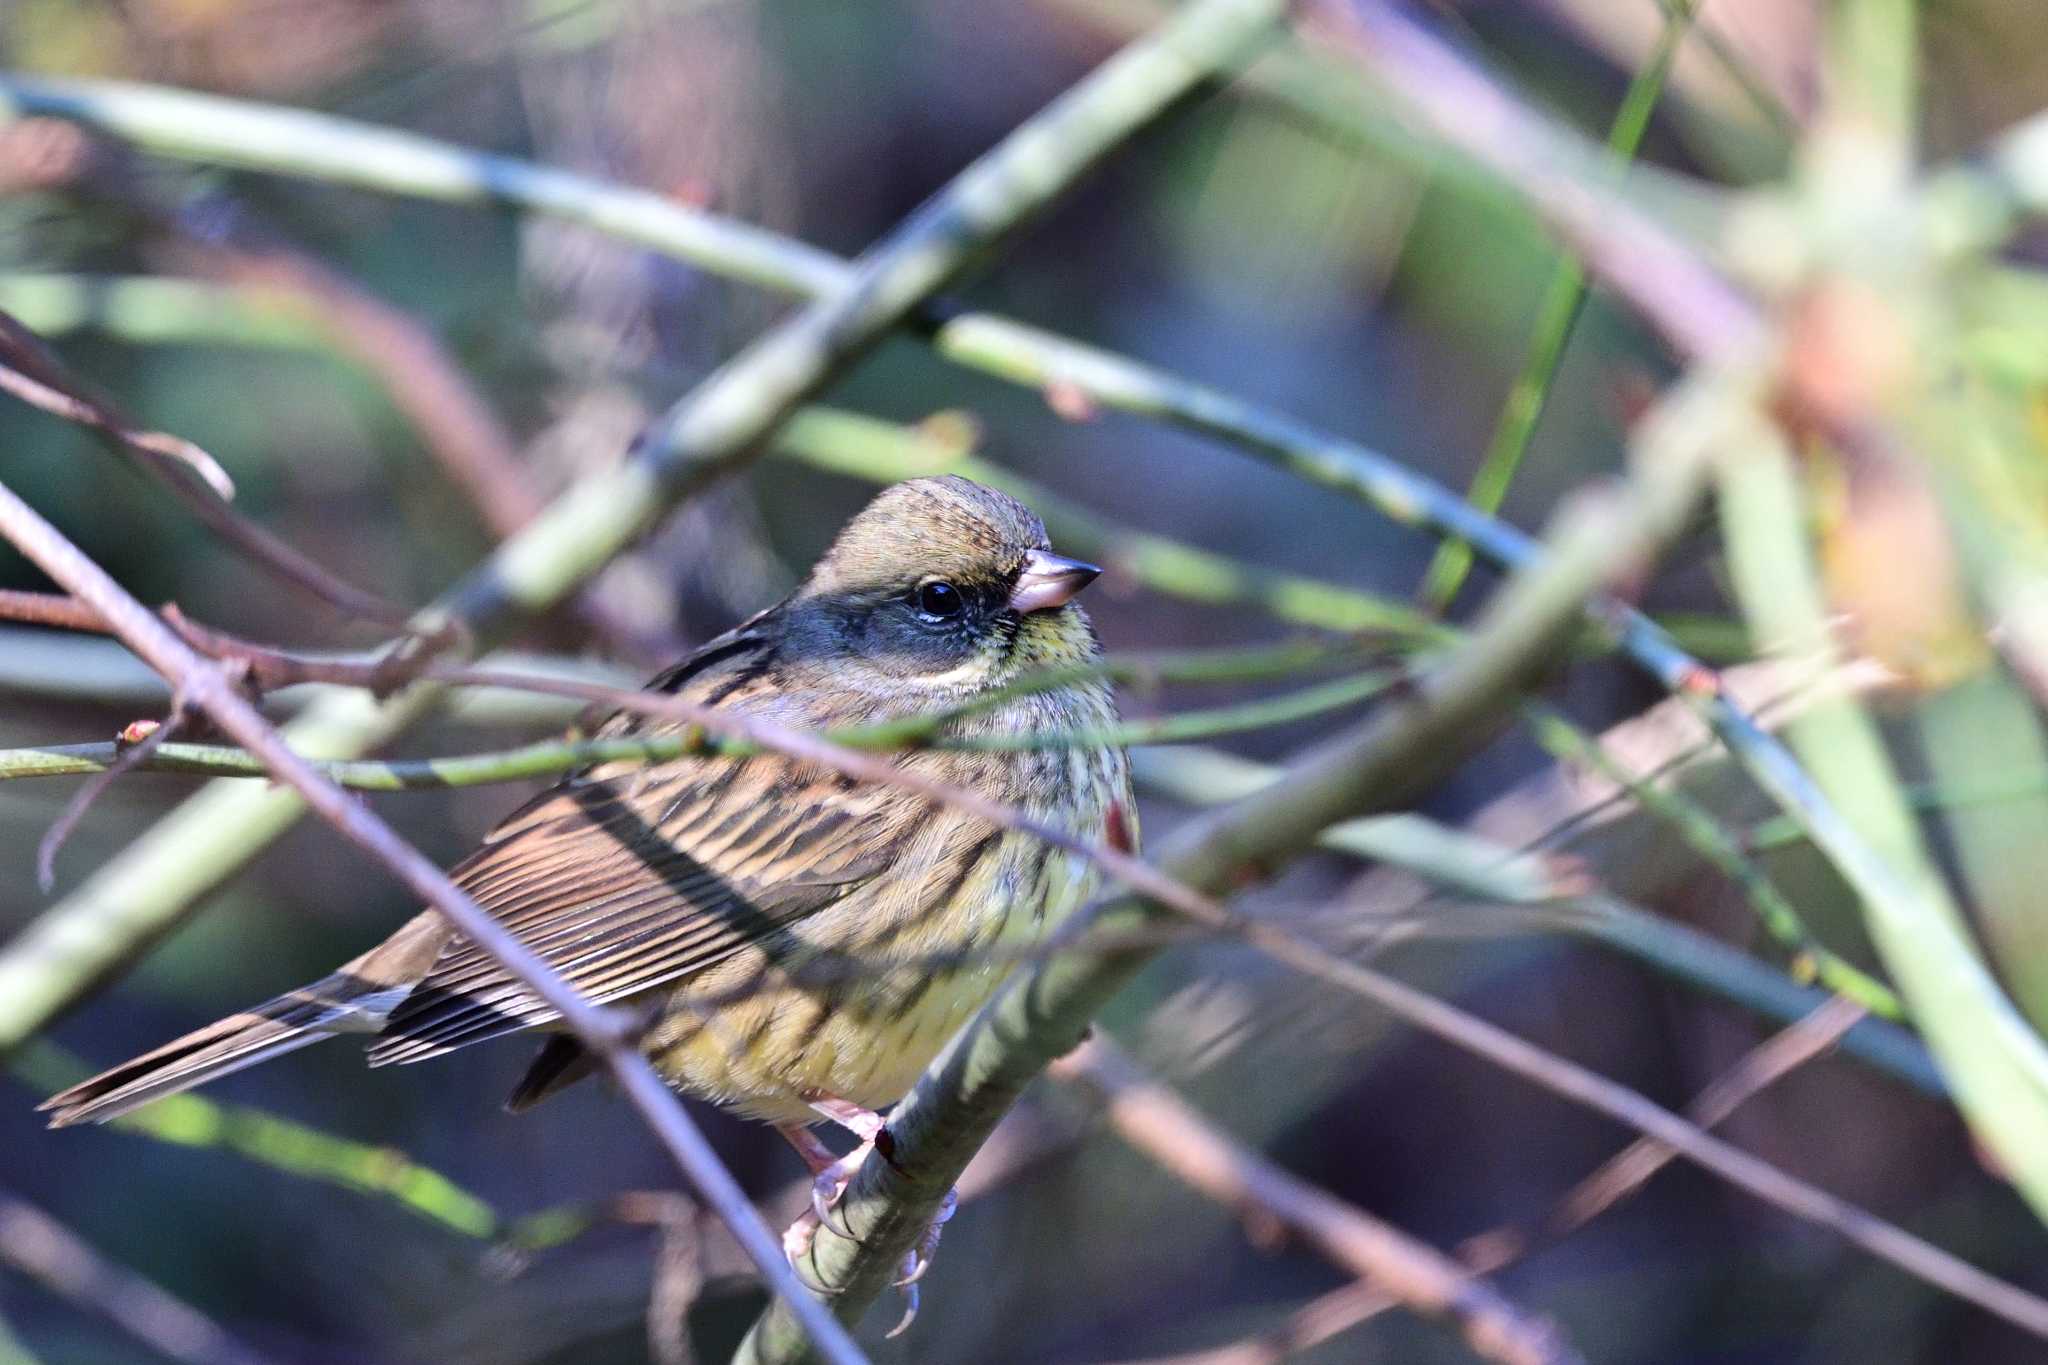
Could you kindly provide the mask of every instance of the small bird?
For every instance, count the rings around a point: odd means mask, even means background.
[[[814,1218],[822,1217],[885,1126],[877,1111],[901,1098],[951,1035],[993,992],[1018,959],[1092,892],[1093,864],[1025,832],[999,827],[918,793],[774,755],[599,764],[572,774],[507,817],[451,873],[455,882],[590,1000],[644,1009],[643,1050],[677,1089],[777,1126],[815,1172]],[[1099,660],[1098,639],[1074,597],[1100,570],[1051,553],[1042,522],[1015,499],[957,476],[917,479],[885,489],[847,525],[795,592],[651,679],[648,689],[814,731],[950,712],[941,738],[1099,731],[1117,719],[1108,681],[1093,675],[1045,690],[1003,691],[1026,674]],[[53,1127],[105,1119],[339,1033],[371,1034],[370,1065],[416,1062],[520,1030],[549,1033],[506,1106],[521,1112],[597,1068],[545,1003],[430,909],[328,977],[208,1026],[64,1091],[42,1104]],[[1082,840],[1132,846],[1136,832],[1126,756],[1120,747],[1097,744],[1021,749],[922,748],[895,758],[901,769],[972,790]],[[595,727],[600,737],[673,732],[680,724],[619,712]],[[809,1129],[825,1119],[850,1129],[862,1145],[838,1158]],[[799,1255],[816,1225],[801,1219],[784,1240]]]

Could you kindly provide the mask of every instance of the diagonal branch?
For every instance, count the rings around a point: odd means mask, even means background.
[[[637,1046],[637,1041],[615,1012],[589,1005],[532,951],[362,804],[326,780],[288,745],[237,688],[228,668],[199,654],[4,485],[0,483],[0,536],[104,619],[127,645],[172,683],[174,694],[264,761],[274,775],[298,791],[308,805],[556,1010],[565,1026],[608,1066],[625,1094],[703,1196],[728,1226],[822,1354],[836,1365],[858,1365],[864,1358],[851,1339],[795,1278],[775,1235],[762,1223],[738,1185]]]
[[[1540,569],[1518,576],[1496,599],[1469,640],[1420,677],[1412,692],[1299,760],[1276,790],[1197,817],[1176,830],[1158,854],[1158,866],[1177,883],[1209,894],[1260,878],[1308,846],[1329,823],[1390,805],[1483,741],[1503,719],[1520,689],[1570,636],[1586,598],[1625,566],[1632,569],[1675,528],[1691,504],[1701,467],[1696,447],[1662,446],[1642,489],[1575,510]],[[1029,1081],[1075,1043],[1095,1013],[1152,955],[1135,948],[1127,952],[1061,956],[1020,972],[949,1046],[891,1118],[895,1161],[869,1160],[849,1184],[842,1209],[857,1242],[822,1229],[809,1254],[809,1278],[836,1291],[835,1310],[850,1318],[864,1310],[927,1224],[959,1172]],[[1208,925],[1231,927],[1277,957],[1327,956],[1289,930],[1255,925],[1209,901],[1196,907],[1174,906]],[[757,1322],[738,1358],[750,1365],[780,1365],[804,1357],[802,1336],[782,1311],[773,1308]],[[1148,923],[1162,910],[1129,896],[1098,908],[1081,922],[1088,929],[1112,933]]]
[[[1554,1243],[1636,1191],[1678,1153],[1652,1139],[1643,1137],[1577,1184],[1559,1200],[1537,1231],[1506,1227],[1466,1240],[1455,1264],[1465,1274],[1495,1274],[1532,1253],[1539,1241]],[[1855,1004],[1834,996],[1758,1046],[1709,1086],[1687,1110],[1687,1117],[1704,1129],[1715,1127],[1765,1089],[1836,1046],[1863,1013]],[[1324,1294],[1291,1314],[1279,1327],[1223,1347],[1127,1365],[1276,1365],[1287,1356],[1358,1326],[1398,1304],[1392,1296],[1366,1281]]]
[[[159,481],[219,537],[260,567],[337,609],[391,624],[403,619],[404,611],[382,597],[343,581],[260,524],[242,515],[229,503],[235,492],[230,478],[212,456],[191,441],[161,432],[143,430],[68,373],[32,332],[10,316],[0,312],[0,389],[25,403],[94,432],[117,453]]]

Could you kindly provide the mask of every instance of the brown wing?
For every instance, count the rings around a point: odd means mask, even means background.
[[[451,875],[485,908],[591,1001],[613,1002],[694,973],[833,904],[882,871],[919,821],[904,818],[902,792],[842,782],[836,775],[774,757],[735,761],[710,759],[588,775],[546,792],[500,825]],[[468,940],[457,937],[390,1017],[369,1058],[373,1065],[421,1060],[470,1043],[550,1022],[559,1016]],[[746,686],[753,664],[727,655],[710,675],[688,679],[692,692],[728,694]]]

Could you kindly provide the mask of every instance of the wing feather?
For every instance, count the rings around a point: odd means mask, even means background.
[[[451,875],[479,904],[594,1003],[621,1000],[687,976],[780,932],[849,895],[884,869],[922,822],[906,816],[904,792],[840,782],[836,775],[772,755],[740,761],[712,759],[586,773],[544,793],[501,823]],[[470,1043],[550,1022],[558,1015],[469,940],[454,936],[419,985],[392,1013],[370,1056],[372,1066],[421,1060]],[[724,692],[761,674],[761,651],[708,647],[712,668],[678,671],[674,684],[696,693]]]

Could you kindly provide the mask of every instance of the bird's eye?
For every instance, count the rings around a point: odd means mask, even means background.
[[[917,602],[920,612],[929,619],[944,620],[958,616],[964,608],[964,598],[955,586],[942,580],[924,583],[918,590]]]

